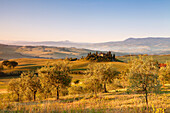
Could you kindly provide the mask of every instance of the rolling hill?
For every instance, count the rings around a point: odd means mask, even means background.
[[[84,48],[94,50],[107,51],[111,51],[124,53],[135,54],[170,54],[170,38],[158,37],[149,37],[147,38],[129,38],[123,41],[118,41],[112,42],[114,41],[109,42],[99,43],[81,43],[71,42],[67,40],[65,41],[60,41],[56,42],[52,41],[36,42],[23,42],[25,41],[20,42],[16,41],[17,42],[10,41],[12,42],[0,41],[0,43],[8,44],[23,45],[43,46],[41,45],[46,46],[65,47],[69,47]]]
[[[60,47],[44,46],[24,46],[8,45],[0,44],[0,58],[3,59],[7,59],[24,58],[39,58],[54,59],[70,57],[74,57],[81,58],[82,56],[86,56],[89,52],[95,52],[94,50],[84,49],[78,49],[74,47],[69,47],[71,48],[65,47]],[[118,53],[114,53],[117,55],[123,55],[125,54]]]

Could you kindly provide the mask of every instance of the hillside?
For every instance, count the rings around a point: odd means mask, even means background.
[[[69,47],[59,47],[43,46],[22,46],[6,45],[0,44],[0,58],[2,59],[6,59],[23,58],[39,58],[54,59],[70,57],[74,57],[81,58],[82,56],[86,56],[89,52],[94,52],[96,51],[85,49],[78,49],[73,47],[67,48]],[[124,54],[116,53],[116,55],[122,55]]]
[[[21,53],[15,51],[19,48],[21,47],[19,46],[6,45],[0,44],[0,59],[4,59],[19,58],[33,58],[30,56],[21,54]]]
[[[2,43],[10,44],[23,45],[32,45],[36,46],[38,45],[63,47],[69,47],[84,48],[94,50],[107,51],[111,51],[124,53],[135,54],[170,54],[170,38],[158,37],[150,37],[146,38],[129,38],[123,41],[119,41],[115,42],[111,41],[112,42],[96,43],[81,43],[71,42],[67,40],[65,41],[54,42],[54,41],[35,42],[12,42],[14,41],[10,42],[0,41]]]

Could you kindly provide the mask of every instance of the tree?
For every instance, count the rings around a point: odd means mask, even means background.
[[[20,92],[21,94],[20,90],[21,92],[20,87],[21,83],[20,85],[21,81],[21,79],[19,78],[17,79],[13,79],[9,82],[8,87],[8,91],[11,91],[12,93],[17,95],[17,100],[19,103],[20,99]]]
[[[45,66],[38,70],[38,74],[40,78],[41,89],[41,93],[44,95],[44,99],[46,99],[49,95],[50,94],[51,94],[52,87],[51,86],[50,79],[45,79],[47,78],[49,73],[50,73],[50,66],[48,65],[46,66]]]
[[[36,72],[27,71],[29,72],[25,72],[21,74],[21,78],[23,81],[23,83],[27,92],[32,94],[33,95],[33,99],[35,102],[36,98],[36,94],[39,89],[40,91],[41,86],[40,81],[38,77],[35,73]]]
[[[2,65],[7,66],[9,65],[7,64],[11,61],[5,60],[2,62]]]
[[[59,99],[59,92],[61,88],[64,88],[70,86],[70,85],[72,78],[72,77],[68,75],[70,71],[70,69],[67,62],[58,62],[52,66],[48,65],[38,70],[38,73],[40,77],[41,81],[44,87],[45,85],[46,87],[47,82],[50,86],[51,87],[56,89],[57,99]],[[44,88],[46,88],[45,86]]]
[[[17,66],[19,64],[15,61],[11,61],[7,63],[7,65],[10,69],[12,67],[13,68]]]
[[[166,62],[166,66],[164,67],[165,66],[161,67],[160,66],[159,74],[159,78],[163,85],[164,87],[164,85],[168,80],[169,82],[170,74],[170,63],[168,62]]]
[[[96,80],[97,78],[102,85],[103,83],[104,88],[104,92],[107,92],[107,88],[106,87],[108,83],[112,83],[113,81],[119,73],[119,72],[115,70],[111,64],[92,64],[94,65],[89,65],[88,68],[87,73],[87,77],[95,77]]]
[[[118,74],[119,76],[119,72],[114,69],[112,65],[105,65],[107,64],[103,65],[103,70],[100,70],[100,74],[98,75],[100,75],[100,79],[102,82],[104,86],[104,92],[107,92],[106,86],[108,83],[112,83],[113,81],[117,76]]]
[[[101,84],[99,79],[97,77],[93,76],[89,77],[85,80],[87,81],[84,81],[84,87],[85,91],[92,92],[97,96],[97,93],[100,92],[101,92],[102,88],[102,84]]]
[[[135,58],[130,60],[127,73],[129,80],[129,84],[130,88],[132,88],[134,90],[140,90],[144,91],[145,97],[147,107],[148,109],[148,93],[154,91],[159,91],[161,86],[159,83],[158,76],[158,74],[159,66],[157,61],[153,60],[153,58],[149,57],[144,58],[143,56],[139,56],[139,58]]]

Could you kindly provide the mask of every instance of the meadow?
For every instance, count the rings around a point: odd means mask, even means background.
[[[92,93],[75,94],[71,94],[59,97],[61,98],[58,100],[53,96],[43,100],[39,94],[36,101],[25,101],[17,102],[11,101],[8,95],[7,87],[8,83],[12,78],[14,79],[20,76],[5,76],[7,77],[2,76],[0,79],[0,112],[19,112],[28,113],[26,112],[35,113],[35,112],[42,113],[48,112],[61,113],[59,112],[66,113],[85,113],[89,112],[94,113],[106,113],[110,112],[115,113],[143,113],[148,112],[143,95],[140,92],[136,93],[129,93],[126,88],[119,87],[114,84],[108,85],[108,93],[103,93],[101,92],[97,94],[97,96]],[[125,62],[100,62],[78,61],[74,61],[70,62],[71,69],[73,73],[69,75],[72,76],[72,81],[79,80],[81,86],[81,82],[85,81],[84,73],[86,70],[88,65],[97,63],[106,64],[112,64],[115,69],[119,71],[122,71],[126,69],[127,64],[126,62],[131,58],[127,57],[116,57]],[[166,113],[170,112],[170,85],[166,83],[159,94],[149,93],[148,99],[149,101],[149,112],[154,113]],[[55,63],[61,59],[38,59],[24,58],[19,59],[10,59],[16,61],[20,64],[16,68],[10,69],[5,68],[2,72],[7,73],[22,71],[35,70],[49,63]],[[155,56],[153,57],[163,64],[167,61],[170,61],[170,56]],[[121,81],[116,81],[119,82]],[[76,84],[71,84],[74,85]]]
[[[160,63],[165,63],[167,60],[169,63],[170,59],[170,55],[149,55],[150,58],[151,57],[155,60],[156,60]],[[124,62],[128,62],[129,61],[131,57],[134,58],[134,57],[138,57],[139,56],[119,56],[118,59],[124,61]],[[144,57],[147,57],[148,55],[144,55]]]

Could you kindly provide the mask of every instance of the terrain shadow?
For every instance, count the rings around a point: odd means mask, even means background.
[[[17,66],[28,66],[37,65],[35,64],[24,64],[20,65]]]

